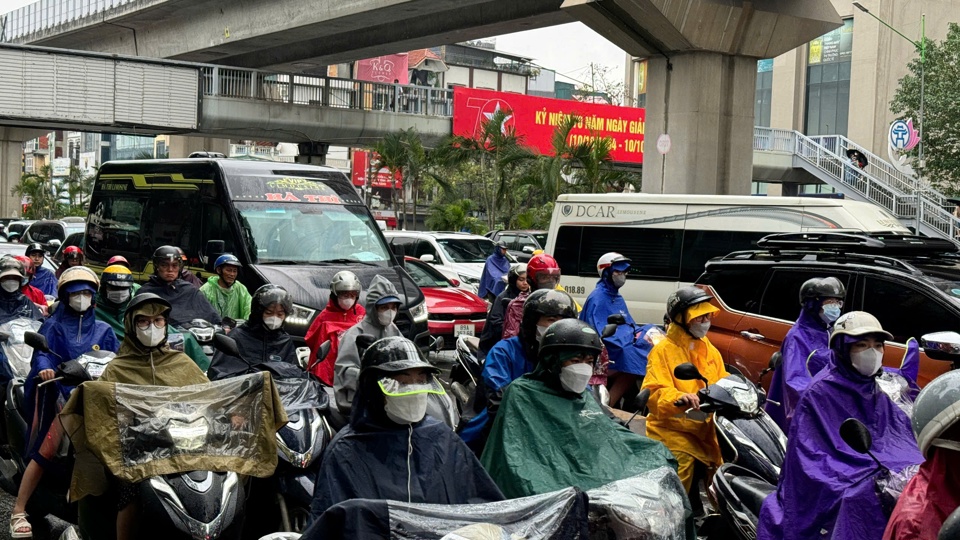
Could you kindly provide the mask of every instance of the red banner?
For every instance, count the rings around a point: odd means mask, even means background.
[[[352,170],[351,175],[352,184],[358,187],[366,186],[367,181],[368,171],[374,166],[370,159],[377,160],[377,154],[361,150],[354,150],[352,155],[351,166]],[[394,183],[388,169],[382,167],[373,177],[371,181],[371,186],[375,188],[394,188]],[[395,177],[396,189],[402,189],[402,177],[398,172]]]
[[[454,90],[453,134],[463,136],[474,136],[497,109],[510,111],[504,124],[507,129],[514,128],[525,144],[544,154],[552,154],[552,138],[555,130],[565,116],[575,114],[581,119],[570,134],[568,142],[575,145],[596,138],[611,138],[614,143],[612,158],[614,162],[629,163],[642,163],[645,120],[645,109],[588,103],[469,88],[457,86]]]
[[[396,80],[400,84],[408,84],[409,80],[408,75],[408,57],[407,53],[382,56],[369,59],[361,60],[356,63],[356,73],[355,78],[359,80],[393,84]]]

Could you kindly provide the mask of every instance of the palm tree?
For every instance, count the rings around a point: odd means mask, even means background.
[[[396,183],[395,179],[398,173],[402,177],[404,168],[407,162],[407,148],[403,140],[403,132],[398,132],[389,134],[375,144],[374,150],[377,154],[377,160],[374,166],[374,170],[379,170],[385,168],[389,171],[392,179],[391,200],[395,212],[397,208],[397,196]],[[406,229],[406,214],[404,205],[403,215],[401,228]]]
[[[418,213],[419,199],[422,182],[425,177],[430,177],[446,191],[452,191],[452,187],[444,178],[444,169],[451,164],[455,164],[459,156],[450,151],[451,146],[449,141],[442,141],[436,149],[429,149],[424,146],[420,135],[414,127],[386,136],[374,149],[379,155],[375,168],[387,168],[393,174],[399,173],[404,184],[410,187],[413,200],[413,225],[418,224]],[[406,228],[406,213],[404,212],[402,228]]]
[[[612,152],[615,146],[611,138],[594,138],[587,144],[587,152],[576,157],[581,167],[577,174],[578,185],[588,193],[603,193],[608,191],[625,179],[626,173],[612,169]]]
[[[52,166],[44,165],[36,172],[23,174],[19,182],[12,189],[12,194],[18,196],[23,200],[29,200],[29,206],[24,212],[24,217],[28,219],[42,219],[52,217],[57,209],[57,202],[60,195],[59,191],[55,193],[56,187],[52,180]]]

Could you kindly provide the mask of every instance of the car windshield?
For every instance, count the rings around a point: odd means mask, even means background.
[[[485,238],[438,238],[437,242],[449,259],[456,263],[483,263],[492,254],[494,245],[492,240]]]
[[[538,233],[540,234],[535,234],[533,235],[536,240],[541,247],[545,247],[547,244],[547,234],[545,233]]]
[[[417,286],[422,288],[426,287],[428,288],[447,287],[451,286],[448,280],[441,274],[431,268],[426,264],[410,260],[405,261],[405,268],[410,275]]]
[[[381,266],[389,266],[390,257],[376,224],[364,206],[309,203],[261,202],[239,202],[235,204],[239,211],[244,237],[253,262],[263,264],[341,264],[353,262]]]
[[[85,229],[85,224],[81,223],[74,224],[73,223],[66,225],[65,230],[68,237],[72,234],[77,233],[83,233]]]

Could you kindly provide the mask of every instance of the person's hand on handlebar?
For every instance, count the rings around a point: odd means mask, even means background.
[[[700,409],[700,402],[697,394],[693,393],[683,394],[678,400],[677,399],[674,403],[675,406],[680,407],[686,406],[690,408],[696,409]]]
[[[40,371],[38,375],[44,381],[49,381],[55,377],[55,371],[50,369],[46,369]]]

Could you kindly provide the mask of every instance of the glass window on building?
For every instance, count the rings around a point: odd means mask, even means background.
[[[805,108],[806,114],[804,131],[808,135],[846,135],[848,123],[853,27],[853,19],[845,19],[843,26],[809,42]]]
[[[757,62],[756,101],[755,102],[755,126],[770,127],[771,123],[771,109],[773,66],[773,59],[762,59]]]

